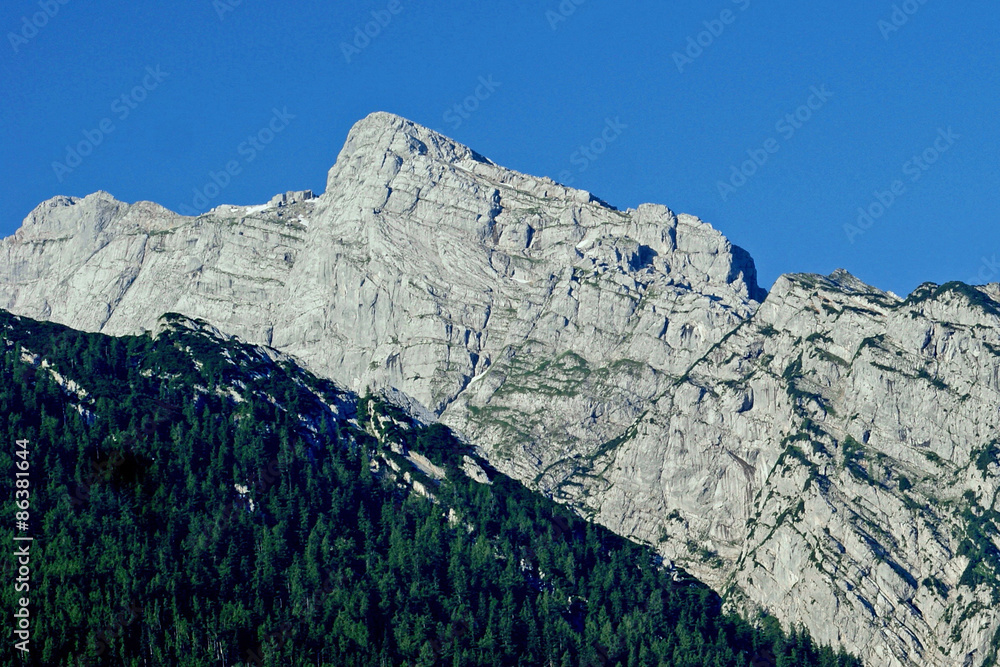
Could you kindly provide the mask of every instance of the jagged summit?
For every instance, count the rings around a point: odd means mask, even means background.
[[[370,169],[382,170],[387,169],[418,156],[429,162],[438,162],[472,169],[476,163],[497,167],[493,163],[466,146],[428,128],[396,115],[385,112],[374,112],[356,123],[351,129],[334,165],[329,171],[327,185],[327,194],[338,190],[337,178],[351,177]]]
[[[356,123],[350,130],[338,160],[363,152],[376,155],[392,152],[399,154],[425,155],[433,159],[459,163],[467,160],[496,166],[494,163],[470,148],[440,133],[395,114],[380,111],[370,114]]]
[[[610,210],[618,210],[589,192],[564,186],[547,177],[535,177],[498,165],[469,147],[426,127],[396,115],[384,112],[374,112],[354,125],[327,178],[327,195],[335,197],[347,187],[351,189],[358,184],[369,184],[377,190],[384,185],[382,177],[392,178],[402,170],[432,184],[451,177],[480,185],[485,184],[501,185],[545,199],[561,199],[576,203],[594,204]]]
[[[411,246],[423,246],[427,235],[420,225],[413,225],[415,208],[438,204],[459,214],[438,217],[438,225],[454,225],[453,233],[478,246],[496,242],[506,251],[526,240],[521,252],[530,255],[544,254],[558,246],[574,247],[568,261],[601,238],[626,237],[638,242],[637,251],[647,259],[681,251],[680,261],[662,263],[658,268],[674,275],[674,283],[695,286],[717,282],[731,285],[748,300],[760,303],[767,294],[756,282],[756,270],[750,254],[732,244],[712,226],[692,216],[675,214],[664,206],[647,204],[622,212],[586,191],[563,186],[546,177],[529,176],[497,165],[470,148],[428,128],[391,113],[375,112],[354,124],[328,176],[327,191],[318,199],[307,191],[286,193],[258,206],[218,205],[203,215],[219,219],[277,217],[308,225],[316,210],[330,204],[339,209],[340,234],[382,235],[378,242],[388,244],[387,233],[402,241],[412,238]],[[102,191],[80,198],[59,196],[42,203],[28,216],[14,238],[64,239],[72,233],[75,246],[84,246],[90,254],[104,245],[109,234],[143,232],[161,233],[183,223],[184,217],[150,201],[127,204]],[[644,262],[626,257],[634,251],[616,250],[614,263],[632,268]],[[721,254],[722,262],[696,256],[712,248],[709,255]],[[537,212],[536,219],[529,222],[522,212]],[[694,273],[684,269],[694,259]],[[282,207],[291,207],[291,211],[275,212]]]
[[[784,294],[790,290],[798,289],[802,286],[817,287],[842,293],[878,300],[899,300],[899,297],[890,292],[884,291],[866,283],[844,269],[838,268],[828,275],[824,275],[816,273],[791,273],[780,276],[771,290],[771,294],[775,296]]]
[[[367,161],[421,157],[428,161],[443,162],[480,174],[489,174],[501,181],[523,178],[541,182],[546,186],[553,186],[546,192],[546,196],[569,196],[573,199],[594,202],[611,209],[615,207],[587,192],[559,185],[549,177],[531,177],[497,164],[471,148],[434,130],[392,113],[380,111],[370,114],[353,125],[332,170],[331,175],[337,170],[337,165],[354,160]]]
[[[877,290],[873,287],[865,283],[843,268],[838,268],[825,278],[846,291],[869,293]]]

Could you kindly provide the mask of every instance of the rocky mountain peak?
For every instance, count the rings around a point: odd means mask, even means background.
[[[835,284],[843,291],[868,293],[880,291],[865,283],[844,269],[839,268],[826,277],[828,281]]]
[[[99,191],[82,198],[65,196],[57,196],[44,201],[33,209],[25,219],[18,233],[22,239],[35,238],[56,237],[88,231],[93,234],[101,231],[110,221],[117,217],[128,205],[114,198],[111,194],[104,191]]]
[[[334,167],[330,170],[327,186],[328,192],[337,188],[335,178],[349,166],[351,171],[358,171],[364,166],[384,167],[386,161],[404,161],[418,156],[431,161],[467,166],[474,162],[492,165],[493,163],[466,146],[423,126],[391,113],[375,112],[356,123],[350,131]]]

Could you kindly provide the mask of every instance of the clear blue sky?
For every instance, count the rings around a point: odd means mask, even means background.
[[[0,11],[0,234],[9,235],[38,202],[58,194],[81,196],[102,188],[120,199],[156,201],[177,210],[232,160],[240,171],[211,203],[251,204],[292,188],[319,191],[352,123],[376,109],[394,112],[458,138],[500,164],[588,189],[620,209],[651,200],[705,218],[755,257],[765,288],[783,271],[827,272],[842,266],[876,286],[905,294],[924,280],[1000,280],[1000,18],[987,4],[908,0],[911,15],[899,14],[892,25],[893,2],[517,0],[503,3],[399,0],[365,48],[344,54],[374,12],[386,12],[390,0],[344,2],[7,0]],[[66,147],[101,136],[101,142],[70,171],[53,169],[53,162],[67,163]],[[619,119],[621,129],[600,155],[576,152],[601,136],[607,119]],[[279,131],[260,151],[245,142],[272,122],[275,107],[294,119],[273,120]],[[764,165],[743,165],[752,177],[731,181],[732,169],[755,155]],[[466,119],[452,109],[479,90]],[[880,214],[856,226],[859,206]]]

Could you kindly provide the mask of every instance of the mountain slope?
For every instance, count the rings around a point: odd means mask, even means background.
[[[245,345],[199,322],[171,315],[158,322],[156,335],[115,339],[0,313],[3,385],[0,391],[5,437],[29,441],[27,459],[0,452],[3,467],[28,459],[32,472],[32,643],[18,664],[58,665],[422,665],[593,664],[747,665],[752,664],[857,665],[857,661],[814,646],[803,632],[785,636],[770,618],[761,631],[721,611],[717,595],[681,571],[664,568],[654,553],[587,522],[476,461],[443,426],[422,427],[379,399],[359,399],[304,371],[274,350]],[[3,603],[15,606],[13,587],[4,587]]]
[[[620,520],[618,532],[659,544],[661,552],[686,563],[696,554],[683,554],[686,541],[719,557],[695,572],[735,599],[803,622],[820,639],[857,647],[871,664],[977,664],[995,659],[1000,643],[1000,520],[998,498],[1000,411],[1000,304],[996,287],[983,291],[960,284],[926,285],[904,300],[868,287],[842,273],[827,278],[805,275],[782,277],[757,313],[694,365],[672,392],[654,403],[626,440],[570,479],[566,500],[586,505],[606,525]]]
[[[904,301],[845,274],[783,276],[767,296],[757,285],[753,261],[709,225],[654,204],[620,212],[587,193],[502,168],[464,146],[394,115],[378,113],[353,127],[320,197],[295,192],[258,207],[221,206],[198,218],[182,217],[148,202],[127,205],[102,192],[82,199],[60,198],[41,204],[0,248],[0,302],[13,312],[113,334],[140,334],[167,311],[203,318],[224,332],[280,349],[345,387],[393,392],[413,413],[453,426],[498,469],[570,505],[622,535],[648,542],[743,607],[765,607],[786,624],[798,623],[879,665],[982,665],[993,659],[1000,620],[989,602],[997,585],[996,452],[1000,289],[925,285]]]

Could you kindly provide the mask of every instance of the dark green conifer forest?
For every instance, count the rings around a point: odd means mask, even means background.
[[[814,644],[806,632],[785,633],[773,618],[744,619],[722,612],[720,597],[685,573],[664,566],[651,548],[626,541],[489,468],[442,426],[423,427],[380,398],[356,398],[301,369],[286,358],[210,334],[177,318],[158,335],[114,338],[0,313],[2,348],[0,482],[9,513],[0,530],[8,546],[16,535],[32,535],[30,591],[22,594],[5,582],[1,601],[7,619],[22,595],[31,599],[30,653],[3,647],[10,664],[131,667],[261,665],[499,665],[854,666],[860,661]],[[30,527],[21,533],[13,522],[18,441],[25,439],[30,467]],[[418,451],[446,471],[443,481],[425,477],[405,456]],[[473,481],[461,468],[470,455],[490,474],[490,485]],[[15,580],[16,559],[6,556],[7,582]],[[434,498],[414,492],[415,480]]]

